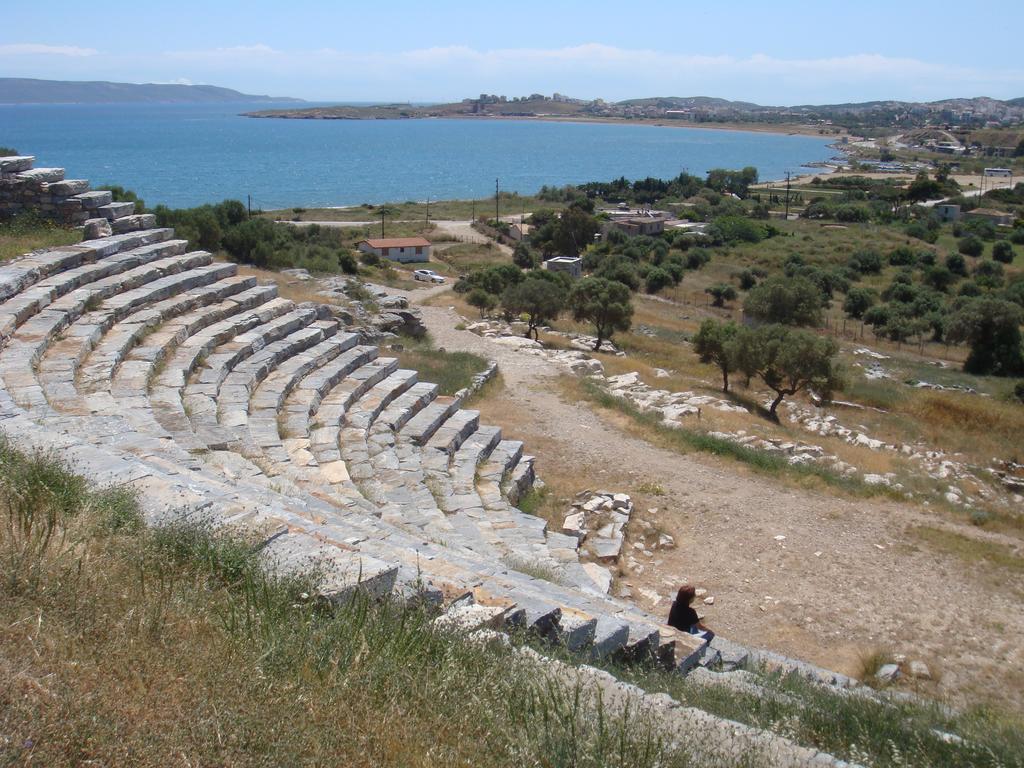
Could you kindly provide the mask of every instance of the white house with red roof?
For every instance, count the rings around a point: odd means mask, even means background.
[[[368,239],[358,243],[357,247],[360,252],[367,253],[374,253],[379,257],[402,263],[419,262],[427,262],[430,258],[431,242],[422,237],[407,237],[405,238],[386,238]]]

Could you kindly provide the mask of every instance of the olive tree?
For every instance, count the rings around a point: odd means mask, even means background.
[[[567,304],[577,322],[589,322],[594,325],[597,339],[593,350],[598,351],[603,342],[610,339],[615,331],[625,331],[630,328],[633,314],[629,288],[617,281],[596,277],[588,277],[576,282],[569,294]]]
[[[770,417],[778,421],[777,408],[784,398],[813,386],[821,396],[828,398],[841,383],[835,359],[839,346],[833,339],[819,336],[811,332],[772,325],[756,330],[756,345],[760,352],[759,376],[776,395],[769,408]]]
[[[739,327],[732,321],[723,323],[710,319],[705,319],[702,323],[698,332],[692,339],[694,349],[702,362],[716,365],[722,374],[723,384],[723,392],[729,392],[729,374],[736,369],[735,357],[733,343],[739,331]]]
[[[501,298],[501,304],[507,313],[526,316],[528,325],[525,337],[533,336],[535,340],[539,339],[538,327],[556,319],[563,309],[565,292],[564,287],[560,282],[549,280],[534,276],[529,276],[521,283],[507,287]]]

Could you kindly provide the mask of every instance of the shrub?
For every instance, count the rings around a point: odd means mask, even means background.
[[[488,312],[494,309],[498,304],[498,297],[482,288],[476,287],[469,291],[466,302],[478,309],[482,318]]]
[[[705,292],[714,298],[713,305],[717,307],[722,307],[726,301],[731,301],[737,298],[737,293],[734,287],[728,284],[716,284],[705,289]]]
[[[645,279],[645,289],[648,294],[656,294],[664,288],[674,283],[672,277],[667,270],[658,267],[653,267],[648,272]]]
[[[744,303],[745,313],[763,322],[793,325],[816,325],[820,323],[824,296],[815,284],[803,277],[788,278],[781,276],[775,276],[764,281],[749,292]]]
[[[852,288],[846,295],[843,306],[844,312],[850,317],[857,319],[861,319],[868,310],[876,304],[878,298],[876,292],[870,288]]]
[[[992,252],[992,257],[995,261],[1007,264],[1012,263],[1015,257],[1014,249],[1011,243],[1006,241],[999,241],[994,244]]]
[[[967,266],[966,261],[962,255],[958,253],[949,253],[945,260],[945,266],[950,272],[956,275],[963,276],[967,276]]]
[[[888,258],[890,264],[894,266],[913,266],[917,261],[917,255],[915,251],[908,246],[901,246],[891,251]]]
[[[959,252],[965,255],[973,257],[980,257],[984,251],[984,242],[978,237],[972,234],[961,238],[958,242],[958,248]]]
[[[856,251],[850,258],[848,262],[850,267],[863,274],[876,274],[880,273],[883,265],[882,257],[877,251],[870,249]]]

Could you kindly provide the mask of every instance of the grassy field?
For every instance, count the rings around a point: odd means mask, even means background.
[[[277,220],[363,222],[379,222],[383,210],[388,221],[425,222],[429,220],[469,220],[481,217],[494,217],[494,196],[475,200],[439,200],[428,203],[424,201],[412,201],[329,208],[307,208],[287,209],[263,212],[264,216]],[[557,209],[564,207],[563,203],[543,201],[532,195],[521,195],[514,193],[501,193],[499,200],[499,212],[500,216],[527,214],[542,208]]]
[[[130,494],[96,491],[48,457],[26,457],[0,444],[0,514],[5,530],[0,542],[0,760],[3,764],[61,766],[102,765],[166,766],[169,760],[186,765],[521,766],[695,766],[684,745],[673,747],[651,724],[635,716],[610,714],[533,670],[520,668],[501,645],[472,643],[435,628],[430,611],[356,597],[332,608],[312,598],[316,577],[280,579],[267,576],[247,543],[193,525],[144,530]]]
[[[0,262],[22,255],[35,249],[74,244],[81,241],[81,233],[76,230],[62,227],[31,217],[24,217],[0,224]]]
[[[383,354],[392,354],[397,357],[402,368],[416,370],[419,374],[420,380],[438,384],[440,395],[452,395],[470,384],[474,375],[483,371],[487,365],[487,361],[476,355],[464,352],[450,352],[438,350],[429,339],[416,340],[403,339],[401,351],[391,352],[385,350]]]

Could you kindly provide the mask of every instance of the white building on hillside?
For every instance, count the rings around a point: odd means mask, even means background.
[[[402,263],[419,262],[427,262],[430,258],[431,242],[421,237],[408,237],[406,238],[390,238],[368,239],[360,242],[357,246],[360,252],[367,253],[374,253],[379,257]]]

